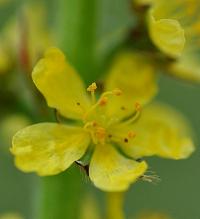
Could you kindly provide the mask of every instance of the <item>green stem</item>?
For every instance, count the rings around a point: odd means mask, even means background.
[[[96,28],[97,0],[60,0],[59,3],[60,12],[57,17],[58,22],[57,29],[58,36],[60,45],[66,54],[69,60],[82,76],[86,83],[91,83],[91,81],[95,80],[97,76],[96,65],[95,61],[96,57],[95,58],[96,35]]]
[[[106,208],[107,219],[125,219],[125,217],[123,209],[124,197],[124,193],[107,193],[107,201],[106,205],[107,209]]]
[[[66,53],[67,58],[82,76],[87,83],[88,83],[96,78],[94,69],[95,67],[95,56],[96,18],[96,0],[60,0],[55,2],[54,16],[56,14],[57,18],[56,25],[56,32],[59,39],[59,47]],[[81,202],[80,193],[83,184],[80,176],[81,174],[76,170],[79,168],[69,168],[71,169],[59,175],[50,177],[46,177],[42,179],[41,192],[39,204],[39,215],[36,219],[74,219],[78,218],[79,209],[79,200]]]
[[[39,215],[36,215],[35,218],[40,219],[66,219],[71,218],[75,219],[78,218],[78,213],[77,209],[79,209],[80,205],[80,195],[82,191],[80,172],[77,167],[72,167],[67,171],[63,173],[56,176],[46,177],[41,179],[40,199],[39,208]]]

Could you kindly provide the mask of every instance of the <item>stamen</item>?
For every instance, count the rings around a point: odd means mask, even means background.
[[[128,138],[130,138],[130,139],[135,137],[136,135],[136,133],[132,131],[129,131],[128,134]]]
[[[103,128],[102,127],[98,127],[97,129],[96,127],[95,133],[98,140],[102,143],[105,141],[106,134],[106,130]]]
[[[125,124],[129,124],[133,123],[138,119],[141,114],[141,105],[138,103],[136,103],[135,106],[135,110],[133,114],[129,119],[124,121]]]
[[[96,90],[97,88],[97,86],[95,82],[93,82],[87,89],[87,91],[91,92]]]
[[[97,86],[95,82],[93,82],[87,89],[87,91],[91,92],[92,103],[94,104],[96,102],[95,91],[97,88]]]
[[[108,100],[108,96],[110,95],[114,95],[118,96],[121,95],[122,91],[119,89],[115,89],[111,91],[107,91],[103,93],[102,94],[97,102],[96,101],[94,94],[94,92],[96,89],[97,88],[96,83],[92,83],[87,89],[87,91],[90,91],[92,96],[92,101],[94,105],[87,111],[89,112],[86,112],[83,118],[85,120],[87,119],[88,115],[89,115],[99,106],[103,106],[107,104]]]
[[[141,111],[142,109],[141,104],[138,102],[136,102],[135,105],[135,110],[137,111]]]
[[[155,185],[159,183],[161,180],[161,179],[158,175],[154,174],[150,175],[142,175],[140,178],[144,181],[151,183]]]
[[[120,96],[122,93],[123,92],[119,89],[117,88],[113,90],[113,94],[117,96]]]
[[[105,106],[107,104],[108,100],[108,98],[106,97],[102,97],[101,99],[100,97],[99,104],[101,106]]]

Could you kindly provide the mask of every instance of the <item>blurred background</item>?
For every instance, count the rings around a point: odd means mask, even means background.
[[[46,199],[46,206],[50,205],[53,209],[56,204],[56,200],[51,199],[51,193],[57,193],[62,197],[69,212],[69,219],[75,219],[74,213],[83,199],[81,195],[88,190],[94,192],[101,206],[104,199],[103,193],[94,188],[89,181],[79,169],[74,167],[59,176],[65,178],[65,182],[57,187],[57,178],[51,177],[40,178],[34,174],[25,174],[17,170],[14,165],[12,156],[9,151],[13,134],[18,130],[30,124],[43,121],[55,121],[53,110],[47,108],[43,99],[36,91],[30,78],[30,74],[35,62],[39,59],[47,46],[58,46],[66,52],[71,62],[76,66],[86,83],[92,82],[104,73],[109,60],[113,53],[123,45],[137,21],[131,6],[131,1],[127,0],[89,0],[85,1],[79,0],[0,0],[0,215],[7,212],[17,212],[27,219],[39,219],[38,212],[45,211],[45,206],[40,210],[40,201]],[[140,181],[132,186],[126,197],[125,209],[128,217],[133,218],[139,211],[148,210],[166,212],[175,219],[200,219],[199,205],[200,201],[200,175],[199,171],[200,161],[200,151],[199,147],[200,141],[200,86],[180,81],[162,73],[159,79],[160,92],[156,98],[171,105],[182,112],[189,120],[194,130],[194,136],[197,150],[188,160],[176,161],[154,158],[148,158],[151,169],[161,177],[161,181],[156,185]],[[67,195],[62,193],[64,187],[68,188]],[[54,219],[50,211],[47,219]],[[47,184],[46,191],[42,188]]]

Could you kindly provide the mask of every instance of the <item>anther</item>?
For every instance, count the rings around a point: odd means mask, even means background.
[[[120,96],[122,93],[123,92],[119,89],[117,88],[113,90],[113,94],[117,96]]]
[[[87,91],[92,92],[94,92],[97,88],[97,86],[95,82],[93,82],[87,89]]]
[[[94,104],[96,102],[95,91],[97,88],[97,86],[95,82],[93,82],[87,89],[87,91],[91,92],[92,103]]]
[[[132,131],[129,131],[128,134],[128,138],[134,138],[136,135],[136,133]]]
[[[135,110],[137,111],[141,111],[142,108],[140,103],[138,102],[136,102],[135,105]]]
[[[102,97],[101,99],[100,97],[99,104],[101,106],[105,106],[107,104],[108,100],[108,98],[106,97]]]
[[[92,124],[93,127],[96,127],[98,125],[96,121],[93,121]]]

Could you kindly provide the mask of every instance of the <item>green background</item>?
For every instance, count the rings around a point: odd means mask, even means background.
[[[199,170],[200,164],[200,155],[199,151],[200,135],[200,86],[191,84],[177,80],[165,74],[161,74],[159,81],[160,91],[157,99],[168,103],[184,113],[191,123],[195,133],[196,151],[189,159],[180,161],[174,161],[165,159],[153,158],[148,158],[151,169],[157,173],[161,178],[161,182],[156,185],[149,183],[140,181],[133,185],[126,196],[125,210],[128,216],[133,216],[140,211],[148,209],[157,211],[160,210],[168,213],[175,219],[200,219],[200,213],[199,205],[200,201],[200,174]],[[70,60],[76,67],[87,83],[92,81],[103,73],[108,60],[110,56],[121,43],[126,39],[128,31],[135,23],[135,17],[131,13],[131,2],[123,0],[67,0],[47,1],[45,3],[49,13],[49,24],[53,29],[59,45],[68,55]],[[69,212],[68,219],[74,219],[79,205],[83,198],[82,191],[85,189],[81,186],[83,183],[86,188],[95,192],[101,202],[103,199],[103,194],[91,186],[90,183],[77,168],[73,168],[58,177],[65,178],[65,183],[59,184],[58,179],[53,177],[42,179],[33,174],[23,174],[14,167],[12,156],[0,146],[0,213],[12,211],[21,213],[25,218],[30,219],[38,217],[36,213],[40,204],[40,200],[46,200],[46,206],[42,211],[50,206],[52,210],[57,205],[56,200],[52,199],[54,193],[62,197]],[[0,13],[0,23],[1,29],[6,25],[6,21],[15,13],[23,1],[15,1],[13,0],[5,6],[1,6]],[[7,105],[0,101],[0,118],[3,118],[5,114],[2,108],[6,109]],[[52,217],[51,210],[46,217],[48,219],[61,219]],[[40,192],[47,183],[49,187],[41,195]],[[15,112],[14,105],[11,109]],[[15,111],[20,111],[18,106]]]

